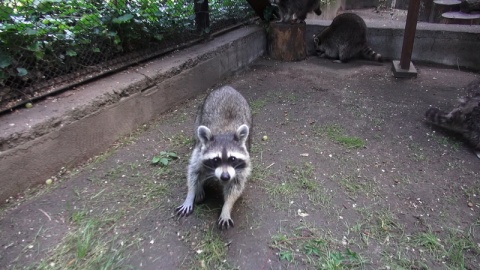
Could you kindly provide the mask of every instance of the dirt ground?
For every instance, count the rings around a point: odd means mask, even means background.
[[[0,268],[5,269],[480,269],[480,161],[461,138],[424,123],[424,112],[432,105],[448,110],[457,104],[456,99],[466,93],[462,88],[480,75],[453,69],[416,65],[419,72],[417,79],[394,79],[390,62],[382,64],[359,60],[338,64],[325,59],[311,57],[301,62],[283,63],[263,58],[221,83],[231,85],[245,95],[254,113],[252,156],[254,168],[242,198],[236,203],[232,215],[236,227],[226,231],[217,230],[216,223],[223,202],[212,189],[206,202],[196,207],[193,215],[179,220],[173,216],[173,209],[182,203],[186,194],[186,167],[191,151],[195,111],[204,96],[189,101],[121,140],[108,152],[95,158],[80,168],[67,168],[53,179],[53,184],[43,186],[11,203],[2,210],[0,222]],[[168,165],[151,164],[155,156],[168,158]],[[175,153],[180,159],[175,159],[166,153]]]

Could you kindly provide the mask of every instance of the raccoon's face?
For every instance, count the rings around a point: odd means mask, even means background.
[[[235,178],[238,171],[245,169],[247,165],[246,161],[248,157],[244,154],[240,152],[229,151],[225,146],[220,153],[211,152],[206,155],[203,161],[204,167],[212,171],[217,179],[223,182],[226,182],[230,180]]]
[[[313,36],[314,46],[317,53],[324,53],[325,51],[323,47],[322,45],[321,47],[321,41],[319,35],[315,35]]]
[[[235,178],[238,172],[244,169],[248,166],[249,156],[245,143],[248,136],[248,126],[242,124],[234,134],[213,135],[207,127],[203,126],[199,126],[197,133],[199,139],[201,143],[202,153],[202,161],[205,169],[213,173],[216,179],[225,182]]]

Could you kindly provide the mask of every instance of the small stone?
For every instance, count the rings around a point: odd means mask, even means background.
[[[48,185],[51,185],[53,182],[53,180],[51,179],[47,179],[45,183]]]
[[[473,207],[473,203],[471,202],[469,202],[467,203],[468,207],[472,208]]]
[[[25,104],[25,106],[28,110],[29,109],[33,107],[33,104],[29,102]]]
[[[267,141],[268,140],[268,136],[266,135],[265,134],[262,138],[263,141]]]

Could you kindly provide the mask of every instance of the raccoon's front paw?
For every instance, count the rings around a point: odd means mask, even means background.
[[[232,219],[229,217],[224,217],[220,216],[218,220],[218,227],[220,230],[229,229],[230,227],[234,227],[234,223]]]
[[[183,204],[182,205],[176,208],[175,211],[175,215],[179,217],[186,217],[190,215],[193,211],[193,204],[186,204],[188,205]]]

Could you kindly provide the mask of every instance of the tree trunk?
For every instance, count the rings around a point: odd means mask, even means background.
[[[306,23],[294,23],[296,24],[287,23],[271,22],[267,30],[268,42],[268,49],[270,57],[277,60],[288,61],[295,61],[304,60],[306,57],[305,37]]]
[[[463,0],[460,5],[460,9],[462,12],[469,13],[473,11],[480,11],[480,0]]]

